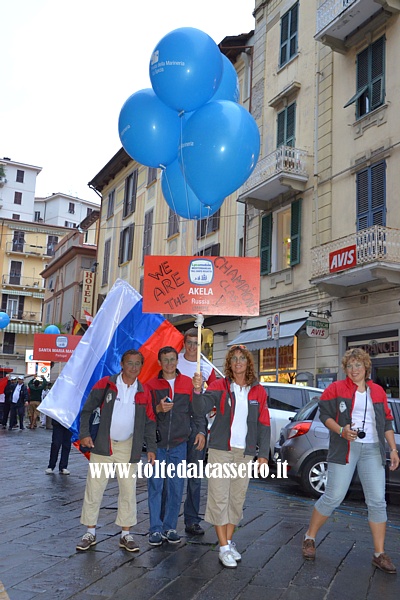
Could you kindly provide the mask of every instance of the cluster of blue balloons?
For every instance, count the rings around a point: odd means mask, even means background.
[[[149,69],[152,88],[141,90],[130,96],[123,105],[119,118],[119,136],[125,151],[135,160],[144,165],[163,169],[161,181],[164,198],[172,210],[184,218],[198,219],[210,216],[218,210],[227,196],[235,191],[247,180],[257,163],[260,147],[260,138],[257,124],[248,111],[239,104],[239,84],[236,72],[230,61],[220,51],[216,43],[204,32],[194,28],[181,28],[170,32],[158,43],[152,54]]]

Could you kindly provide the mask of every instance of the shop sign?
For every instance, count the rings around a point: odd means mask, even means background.
[[[306,332],[309,337],[315,337],[325,339],[329,337],[329,321],[325,319],[321,318],[309,318],[306,322]]]
[[[357,258],[356,245],[352,245],[329,253],[329,272],[335,272],[353,268],[357,265]]]

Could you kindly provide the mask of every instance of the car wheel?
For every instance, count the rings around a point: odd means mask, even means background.
[[[302,469],[301,476],[301,488],[309,495],[318,498],[325,492],[328,476],[328,464],[326,459],[326,455],[314,455],[306,461]]]

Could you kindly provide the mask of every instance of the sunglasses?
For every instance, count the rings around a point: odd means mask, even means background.
[[[240,350],[247,350],[247,347],[244,345],[234,345],[236,346],[232,346],[231,349],[234,350],[234,351],[239,349]]]

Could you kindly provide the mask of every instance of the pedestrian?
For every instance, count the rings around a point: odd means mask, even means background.
[[[387,517],[385,495],[385,467],[386,461],[385,438],[389,445],[391,462],[389,468],[394,471],[399,465],[399,458],[393,430],[393,419],[384,389],[370,380],[371,359],[365,351],[358,347],[345,352],[342,361],[342,367],[346,375],[345,379],[331,383],[321,396],[319,403],[321,421],[330,431],[330,437],[328,453],[328,479],[325,492],[315,504],[309,526],[302,544],[302,552],[305,559],[314,560],[316,555],[315,540],[319,530],[333,512],[342,502],[348,490],[356,467],[361,482],[368,510],[368,519],[373,539],[374,549],[372,564],[386,573],[396,573],[396,568],[384,549]]]
[[[137,464],[140,460],[144,440],[147,447],[148,462],[155,462],[156,436],[155,418],[149,397],[138,378],[144,362],[142,354],[136,350],[127,350],[122,356],[120,373],[100,379],[93,387],[82,409],[80,424],[80,439],[81,445],[91,449],[90,463],[100,466],[96,476],[88,469],[84,499],[81,516],[81,523],[87,527],[87,531],[75,548],[80,551],[85,551],[97,543],[96,536],[96,529],[102,498],[108,482],[108,475],[104,468],[106,464],[123,464],[126,468],[123,473],[116,469],[119,489],[117,514],[115,522],[121,527],[119,546],[130,552],[138,552],[139,548],[130,532],[130,528],[137,523],[136,490],[136,482]],[[89,422],[92,413],[100,407],[100,421],[95,441],[90,434]]]
[[[28,391],[26,386],[24,383],[24,376],[20,374],[17,378],[17,381],[12,393],[12,397],[10,415],[10,424],[9,429],[18,429],[17,418],[18,417],[20,431],[24,430],[24,424],[25,408],[28,404]]]
[[[4,412],[4,406],[5,398],[4,394],[5,388],[8,382],[8,377],[6,376],[0,379],[0,420],[2,423]]]
[[[17,375],[10,375],[8,380],[4,389],[3,417],[2,418],[2,428],[7,430],[7,424],[11,408],[12,402],[13,393],[17,383]]]
[[[165,346],[158,351],[158,359],[161,369],[158,376],[150,380],[146,385],[150,393],[154,410],[157,420],[157,462],[166,464],[166,478],[155,472],[148,479],[148,500],[150,519],[149,544],[153,546],[159,546],[165,541],[172,544],[178,544],[181,539],[177,531],[177,525],[183,493],[185,478],[177,476],[179,467],[186,460],[187,444],[191,430],[192,402],[192,396],[193,388],[191,379],[177,371],[178,355],[176,349],[170,346]],[[193,422],[195,429],[195,445],[200,451],[205,447],[204,418],[194,417]],[[165,484],[165,494],[164,511],[162,507],[162,501],[164,482]]]
[[[201,518],[199,514],[201,493],[201,485],[202,479],[199,477],[191,477],[187,479],[187,491],[184,506],[184,520],[186,533],[196,536],[204,535],[204,529],[200,526]],[[181,374],[188,376],[192,380],[197,368],[198,333],[196,328],[189,328],[184,335],[184,341],[183,352],[179,354],[177,367]],[[193,416],[190,421],[191,429],[190,435],[187,445],[187,463],[199,466],[200,461],[204,461],[206,450],[206,443],[200,451],[195,443],[196,433]],[[215,370],[203,359],[201,359],[200,368],[203,379],[207,386],[216,379]],[[206,435],[208,427],[208,422],[206,417],[204,417],[203,431]]]
[[[30,380],[28,385],[29,389],[29,402],[28,413],[30,418],[30,422],[29,429],[33,429],[37,427],[37,421],[40,415],[38,408],[41,402],[43,390],[47,387],[47,380],[39,376],[36,376]]]
[[[56,466],[60,449],[61,447],[61,455],[59,463],[59,473],[63,475],[69,475],[70,473],[67,467],[71,448],[71,443],[72,433],[70,430],[54,419],[52,419],[52,439],[48,467],[45,471],[46,474],[53,474],[54,470]]]
[[[244,501],[248,487],[253,460],[258,445],[258,464],[268,464],[270,441],[270,418],[267,403],[267,394],[256,378],[252,354],[244,345],[231,346],[226,355],[224,369],[225,377],[212,382],[205,391],[202,391],[202,374],[196,373],[193,378],[194,391],[193,404],[195,413],[205,415],[215,408],[216,414],[209,433],[208,454],[208,463],[217,474],[228,471],[229,476],[210,477],[208,481],[208,493],[205,520],[214,525],[219,543],[219,560],[226,568],[235,568],[242,557],[232,539],[236,527],[242,518]]]

